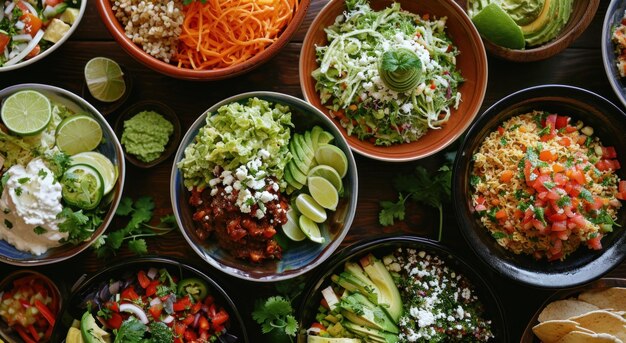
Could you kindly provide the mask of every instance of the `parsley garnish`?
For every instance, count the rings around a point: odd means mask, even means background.
[[[21,177],[23,178],[19,178],[18,181],[19,184],[24,184],[30,181],[30,178],[28,177]]]
[[[557,185],[553,182],[547,181],[542,184],[548,189],[551,189],[555,187]]]
[[[547,225],[547,223],[544,217],[544,209],[541,207],[534,207],[534,209],[533,211],[535,215],[535,218],[540,221],[543,225]]]
[[[266,334],[274,330],[276,330],[288,336],[295,337],[298,327],[298,323],[293,314],[293,309],[289,299],[281,296],[274,296],[264,300],[259,300],[256,304],[252,316],[255,321],[261,325],[262,332]]]
[[[76,244],[90,238],[91,236],[102,223],[101,215],[105,211],[96,209],[96,210],[85,212],[83,210],[75,211],[68,207],[64,207],[62,211],[57,216],[58,219],[66,219],[59,224],[59,232],[68,232],[68,238],[62,241]]]
[[[508,237],[509,236],[505,233],[497,231],[498,232],[492,232],[492,236],[496,239],[500,239]]]
[[[563,196],[557,200],[557,204],[560,208],[561,207],[568,205],[571,205],[571,199],[569,196],[565,195]]]
[[[500,143],[502,146],[506,146],[507,144],[507,140],[503,137],[501,137],[500,142]]]
[[[131,316],[127,320],[123,322],[119,329],[117,331],[114,343],[123,342],[140,342],[148,328],[145,325],[135,317]]]
[[[516,124],[512,126],[508,129],[508,131],[512,131],[520,127],[522,125],[518,124]]]
[[[33,230],[34,233],[38,235],[41,235],[47,232],[48,231],[44,228],[40,226],[36,226]]]
[[[451,189],[451,179],[452,173],[450,168],[445,164],[435,173],[431,175],[424,167],[418,166],[414,174],[406,175],[398,175],[393,181],[394,187],[399,193],[398,201],[394,202],[390,201],[381,201],[380,204],[382,208],[379,214],[379,221],[382,226],[394,225],[394,219],[403,220],[405,216],[405,202],[410,199],[418,203],[437,208],[439,211],[439,227],[438,240],[441,240],[443,224],[443,202],[450,199]]]
[[[49,174],[43,169],[40,169],[38,173],[39,174],[37,175],[43,179]]]
[[[590,191],[582,187],[578,196],[580,198],[585,200],[589,202],[594,202],[593,196],[592,195]]]
[[[15,190],[15,194],[18,196],[22,196],[21,195],[23,191],[21,187],[17,187]]]
[[[547,126],[545,127],[541,130],[538,132],[538,134],[540,137],[546,135],[550,133],[550,126]]]
[[[475,175],[471,175],[470,180],[470,185],[474,187],[478,185],[481,181],[481,179],[480,177]]]
[[[7,219],[4,220],[4,224],[8,229],[12,229],[13,227],[13,223]]]

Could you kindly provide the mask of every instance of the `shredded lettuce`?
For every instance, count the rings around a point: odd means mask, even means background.
[[[183,173],[185,187],[191,188],[196,187],[203,190],[215,176],[213,172],[216,166],[233,172],[239,167],[259,156],[259,151],[263,149],[269,153],[269,157],[263,159],[263,163],[259,169],[281,181],[284,169],[291,156],[287,146],[290,139],[291,116],[290,107],[278,103],[274,104],[257,98],[250,98],[245,104],[236,102],[220,107],[215,114],[209,113],[206,119],[206,125],[202,127],[192,143],[185,149],[184,158],[176,165]]]

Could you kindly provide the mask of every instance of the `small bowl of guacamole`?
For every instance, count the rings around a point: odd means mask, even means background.
[[[181,134],[180,122],[173,109],[161,102],[150,100],[146,100],[137,103],[124,110],[118,118],[115,125],[115,131],[119,138],[127,161],[140,168],[149,168],[157,165],[166,160],[176,150]]]

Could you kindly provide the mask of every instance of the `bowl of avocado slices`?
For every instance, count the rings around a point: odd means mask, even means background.
[[[508,342],[507,328],[500,302],[485,278],[461,257],[437,242],[413,236],[401,236],[375,239],[349,246],[328,263],[312,280],[305,292],[299,313],[301,326],[298,336],[298,342],[317,343],[344,343],[377,342],[390,343],[420,338],[433,342],[446,341],[446,337],[466,338],[476,342]]]

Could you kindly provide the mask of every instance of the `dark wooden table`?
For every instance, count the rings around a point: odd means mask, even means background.
[[[185,131],[205,109],[222,99],[246,91],[269,90],[302,97],[298,75],[298,59],[302,41],[308,26],[327,0],[312,0],[306,20],[290,44],[269,63],[251,73],[225,81],[205,83],[176,80],[157,73],[141,65],[124,52],[112,38],[100,20],[94,4],[90,3],[85,17],[72,38],[45,60],[17,71],[0,74],[0,88],[22,83],[34,82],[54,85],[81,94],[83,79],[83,67],[88,60],[97,56],[109,57],[124,65],[136,81],[127,105],[145,99],[159,99],[177,110]],[[506,95],[529,86],[554,83],[574,85],[591,90],[619,104],[609,84],[603,68],[600,49],[602,23],[609,0],[602,2],[593,22],[583,35],[569,48],[556,56],[544,61],[524,64],[517,64],[489,57],[489,82],[482,111]],[[408,234],[434,238],[437,220],[430,208],[413,207],[406,220],[391,227],[382,227],[378,222],[379,200],[396,199],[390,180],[399,172],[408,172],[420,164],[434,169],[442,160],[442,154],[421,161],[396,164],[390,168],[390,164],[356,156],[359,173],[359,195],[357,213],[352,227],[344,242],[344,246],[372,236]],[[518,341],[529,319],[545,299],[554,292],[537,290],[514,283],[494,274],[477,260],[461,236],[448,207],[443,242],[483,271],[486,278],[492,283],[502,302],[507,318],[512,343]],[[148,240],[150,253],[181,259],[198,267],[219,281],[233,298],[247,323],[251,342],[263,342],[259,328],[249,317],[256,297],[273,294],[275,290],[272,284],[257,285],[227,276],[200,260],[187,244],[179,232],[173,232],[164,237]],[[140,170],[128,164],[124,194],[130,196],[149,195],[154,197],[159,213],[170,213],[169,179],[172,159],[150,170]],[[124,251],[114,259],[98,260],[90,249],[59,265],[35,268],[49,274],[68,287],[83,273],[93,273],[130,255]],[[626,278],[626,262],[607,275]],[[16,267],[0,265],[0,278]],[[114,112],[106,118],[113,124],[117,116]],[[307,274],[302,279],[310,279],[311,275]]]

